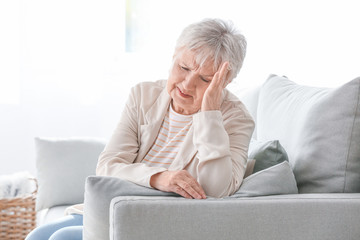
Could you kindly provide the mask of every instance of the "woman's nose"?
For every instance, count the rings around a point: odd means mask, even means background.
[[[193,73],[189,73],[186,77],[183,83],[184,90],[193,90],[195,88],[196,84],[196,78],[194,74]]]

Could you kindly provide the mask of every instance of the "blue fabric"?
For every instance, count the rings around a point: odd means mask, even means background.
[[[42,225],[35,229],[27,236],[25,240],[82,240],[83,220],[83,216],[78,214],[73,214],[61,218],[51,223]]]

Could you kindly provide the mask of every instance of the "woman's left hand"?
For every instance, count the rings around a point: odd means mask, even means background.
[[[201,111],[219,110],[220,109],[222,93],[223,90],[226,86],[228,82],[227,79],[228,68],[229,64],[228,62],[224,62],[221,66],[220,68],[215,74],[210,84],[206,90],[204,94],[201,107]]]

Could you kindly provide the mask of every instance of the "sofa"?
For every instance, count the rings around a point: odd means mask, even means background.
[[[240,188],[234,195],[219,199],[210,197],[202,200],[185,199],[173,193],[167,193],[144,187],[125,181],[119,178],[95,176],[96,161],[105,144],[106,140],[90,139],[54,139],[40,138],[36,139],[39,192],[37,207],[41,224],[61,215],[66,207],[72,204],[85,202],[84,223],[84,240],[110,239],[114,240],[139,239],[306,239],[360,239],[360,229],[357,225],[360,220],[360,77],[335,88],[323,88],[300,85],[283,76],[270,75],[263,85],[236,93],[246,106],[256,122],[256,126],[249,150],[249,159],[244,180]]]

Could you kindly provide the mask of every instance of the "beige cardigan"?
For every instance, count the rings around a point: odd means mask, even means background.
[[[244,175],[249,142],[254,128],[254,122],[243,104],[232,94],[228,90],[224,90],[222,102],[220,111],[211,111],[199,112],[193,115],[193,123],[178,154],[168,170],[178,170],[186,169],[201,184],[207,196],[221,197],[233,194],[240,186]],[[133,88],[124,110],[120,121],[105,149],[100,155],[96,171],[97,175],[118,177],[147,187],[151,187],[149,182],[152,175],[167,170],[161,167],[150,167],[141,162],[155,141],[171,100],[166,88],[166,79],[155,82],[147,82],[139,84]]]
[[[211,111],[199,112],[193,115],[193,123],[175,159],[170,166],[168,170],[180,170],[185,169],[198,181],[203,188],[207,196],[216,197],[229,196],[239,189],[244,176],[249,142],[254,129],[254,122],[244,105],[232,94],[224,88],[220,111]],[[96,173],[97,175],[118,177],[147,187],[151,187],[149,182],[152,175],[167,170],[161,167],[150,167],[141,162],[154,143],[170,104],[171,100],[166,88],[166,79],[155,82],[147,82],[141,83],[132,88],[129,98],[123,111],[122,116],[110,140],[99,157]],[[67,213],[82,213],[82,204],[67,208]]]

